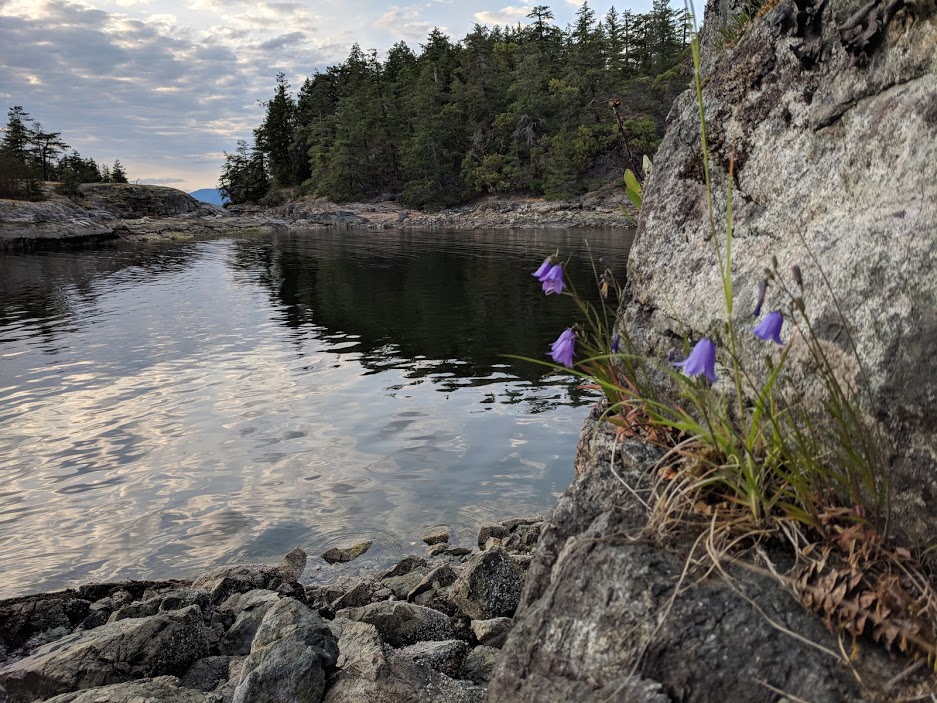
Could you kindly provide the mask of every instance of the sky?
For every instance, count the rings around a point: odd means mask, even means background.
[[[353,43],[382,53],[402,39],[417,53],[431,30],[436,26],[457,42],[477,23],[490,26],[531,22],[525,17],[534,5],[505,5],[505,0],[427,0],[396,4],[365,0],[0,0],[0,124],[6,124],[5,110],[19,105],[47,131],[61,131],[62,139],[84,156],[109,165],[119,158],[132,182],[166,185],[186,191],[216,187],[225,151],[234,151],[238,139],[248,139],[264,117],[261,102],[272,97],[277,73],[282,70],[295,91],[314,72],[344,61]],[[549,6],[561,28],[572,22],[582,0],[538,1]],[[652,0],[619,1],[615,9],[648,12]],[[589,5],[601,19],[614,2],[610,0],[590,1]]]

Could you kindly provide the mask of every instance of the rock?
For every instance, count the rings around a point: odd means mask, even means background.
[[[336,617],[343,617],[347,619],[367,623],[375,626],[383,641],[395,647],[402,647],[421,641],[452,639],[455,633],[452,624],[446,615],[430,608],[399,601],[385,601],[358,608],[345,609],[336,613]]]
[[[415,555],[411,555],[404,558],[393,567],[382,575],[381,579],[405,575],[409,573],[417,567],[426,566],[427,562],[424,558]]]
[[[192,662],[206,655],[216,639],[214,635],[203,623],[199,606],[191,606],[185,609],[163,613],[147,618],[122,620],[87,631],[76,632],[40,648],[27,657],[0,668],[0,684],[6,687],[9,702],[29,701],[75,690],[123,682],[131,678],[165,674],[182,675]]]
[[[473,633],[479,644],[491,647],[499,648],[502,647],[513,625],[513,619],[505,617],[500,617],[486,620],[472,620],[470,626]]]
[[[380,636],[374,626],[361,622],[354,622],[338,618],[332,625],[341,632],[338,640],[340,652],[339,670],[330,680],[330,684],[323,703],[361,703],[365,701],[372,703],[481,703],[485,697],[485,689],[463,681],[456,681],[431,669],[400,656],[385,656]]]
[[[430,531],[422,536],[422,541],[428,545],[434,545],[442,543],[448,543],[450,536],[448,528],[441,527]]]
[[[406,599],[407,595],[414,590],[433,569],[431,566],[420,566],[400,576],[388,577],[382,579],[381,584],[392,590],[396,598]]]
[[[460,676],[462,665],[470,649],[469,645],[463,640],[454,639],[442,641],[419,642],[399,649],[394,652],[394,656],[426,666],[452,678],[469,678]]]
[[[233,594],[217,609],[221,611],[229,611],[236,614],[236,620],[229,626],[219,642],[219,650],[226,655],[248,655],[255,635],[268,610],[280,600],[280,596],[276,592],[260,589],[256,589],[243,594]]]
[[[328,625],[304,604],[292,598],[283,598],[270,608],[264,618],[252,644],[250,655],[244,660],[240,680],[234,692],[233,703],[254,703],[260,701],[275,703],[320,703],[325,689],[326,676],[336,664],[338,657],[338,645]]]
[[[88,183],[79,186],[81,197],[80,203],[84,209],[105,211],[118,218],[125,219],[138,219],[146,217],[161,217],[187,214],[196,215],[201,211],[214,213],[219,210],[199,202],[184,192],[166,186],[108,183]]]
[[[221,603],[234,593],[243,593],[256,589],[274,590],[282,584],[291,584],[297,582],[305,568],[306,562],[306,553],[297,547],[290,552],[275,566],[263,564],[243,564],[218,568],[196,579],[192,584],[192,588],[209,591],[213,603]]]
[[[448,548],[443,552],[445,555],[457,557],[463,556],[471,554],[472,550],[468,548],[464,547],[454,547],[452,548]]]
[[[442,564],[431,571],[407,594],[406,599],[411,601],[421,594],[448,586],[455,582],[459,574],[452,567],[447,564]]]
[[[833,657],[820,657],[807,641],[838,651],[835,637],[774,580],[747,570],[733,570],[733,586],[716,579],[682,581],[681,595],[672,600],[684,570],[684,559],[667,550],[624,538],[644,525],[646,510],[609,468],[616,439],[614,425],[598,422],[598,410],[584,424],[592,464],[563,495],[546,522],[515,620],[488,688],[490,702],[520,703],[547,700],[576,700],[585,703],[612,700],[662,701],[661,690],[689,703],[737,703],[766,699],[760,680],[785,691],[790,696],[820,703],[861,699],[852,674]],[[638,487],[658,460],[661,451],[642,442],[618,439],[614,454],[617,474]],[[872,657],[885,681],[904,665],[868,648],[861,657]],[[633,699],[621,696],[632,671],[637,688]],[[770,622],[779,622],[804,640],[783,635]],[[759,605],[760,613],[736,592],[738,588]]]
[[[335,547],[331,548],[321,555],[324,560],[331,564],[347,562],[351,561],[365,553],[374,542],[369,540],[347,547]]]
[[[54,630],[69,630],[87,617],[90,611],[90,604],[87,600],[64,594],[60,597],[46,595],[30,596],[0,602],[0,646],[10,650],[16,650],[37,635]]]
[[[157,677],[93,688],[81,691],[67,693],[47,699],[47,703],[211,703],[205,694],[190,688],[180,687],[178,678],[171,676]]]
[[[783,2],[749,27],[733,50],[705,53],[705,101],[717,226],[724,222],[729,160],[734,152],[732,275],[736,329],[750,328],[759,282],[775,256],[781,278],[796,289],[790,268],[800,266],[804,283],[802,298],[825,355],[847,386],[868,377],[868,390],[856,398],[877,428],[890,477],[889,500],[894,512],[888,527],[913,545],[937,541],[937,353],[937,275],[937,182],[933,167],[937,160],[937,71],[934,64],[937,17],[931,2],[922,13],[876,3],[862,14],[872,37],[860,32],[861,47],[840,24],[863,5],[842,0],[831,3],[803,3],[804,15],[819,8],[814,36],[805,38],[789,21],[792,6]],[[707,215],[707,198],[700,165],[699,111],[693,91],[676,100],[644,194],[644,202],[627,272],[627,291],[617,329],[626,329],[637,353],[662,359],[684,333],[692,341],[725,324],[725,302]],[[802,339],[795,340],[786,370],[795,377],[799,392],[816,407],[816,381]],[[757,369],[766,348],[758,340],[745,338],[738,352]],[[764,311],[785,308],[786,298],[777,284],[770,285]],[[703,27],[711,27],[711,15],[730,15],[726,2],[714,2]]]
[[[518,604],[523,586],[522,576],[506,552],[496,546],[470,559],[460,576],[450,589],[450,599],[460,610],[473,619],[488,619],[496,617],[509,617],[513,615]]]
[[[360,607],[368,604],[377,599],[376,595],[378,591],[384,588],[369,578],[356,578],[351,581],[353,585],[346,583],[343,587],[347,590],[330,604],[335,611],[345,608],[354,607]],[[394,591],[386,587],[388,594],[392,594]]]
[[[430,546],[427,550],[427,552],[430,557],[434,557],[443,554],[447,551],[448,547],[448,543],[440,543]]]
[[[488,646],[480,645],[472,649],[465,658],[458,678],[466,679],[478,684],[487,684],[491,677],[494,668],[500,654],[500,649]]]
[[[479,548],[486,548],[486,544],[491,537],[502,539],[509,535],[509,529],[503,525],[495,523],[485,523],[480,527],[477,540]]]
[[[229,670],[232,657],[228,656],[210,656],[198,660],[191,665],[181,680],[181,686],[205,692],[213,690],[219,683],[226,681],[229,677]]]
[[[128,618],[148,617],[162,611],[177,610],[193,605],[197,605],[205,612],[211,603],[207,594],[203,591],[192,588],[183,588],[160,593],[151,594],[149,598],[142,601],[135,601],[121,607],[109,616],[108,623]]]
[[[521,518],[513,518],[504,520],[501,524],[510,532],[515,532],[519,526],[533,526],[538,528],[538,530],[544,519],[542,515],[538,515],[536,516]]]
[[[488,537],[482,549],[484,551],[492,548],[493,547],[501,547],[503,542],[502,538],[494,537]]]

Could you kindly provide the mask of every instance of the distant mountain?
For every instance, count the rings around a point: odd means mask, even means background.
[[[223,205],[226,200],[218,189],[210,188],[200,189],[188,194],[195,198],[203,202],[219,206]]]

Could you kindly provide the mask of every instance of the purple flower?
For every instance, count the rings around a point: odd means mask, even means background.
[[[544,279],[545,274],[549,271],[552,266],[551,257],[547,257],[540,266],[532,275],[542,282]]]
[[[612,354],[618,353],[620,344],[620,336],[617,334],[615,334],[612,340],[610,350]]]
[[[716,346],[710,339],[704,338],[695,345],[690,354],[684,361],[675,363],[675,367],[682,368],[685,373],[690,376],[705,375],[710,382],[716,382],[717,378],[714,371],[715,364]]]
[[[571,328],[567,328],[557,339],[551,346],[551,351],[549,355],[554,361],[572,369],[576,334]]]
[[[759,338],[766,341],[772,341],[780,345],[784,344],[780,336],[783,323],[783,316],[781,312],[776,310],[771,312],[766,315],[759,325],[751,330],[754,335]]]
[[[541,279],[543,286],[542,286],[544,293],[548,295],[552,293],[562,293],[565,288],[563,277],[563,267],[559,264],[554,264],[544,275]]]

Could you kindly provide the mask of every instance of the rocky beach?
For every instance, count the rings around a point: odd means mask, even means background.
[[[39,202],[0,200],[0,248],[19,249],[40,246],[83,245],[112,240],[143,241],[206,238],[263,230],[316,229],[501,229],[593,227],[633,227],[633,216],[623,213],[620,206],[627,202],[623,187],[612,186],[571,201],[549,201],[531,198],[488,198],[466,206],[434,212],[411,210],[396,202],[364,203],[338,205],[322,198],[302,198],[279,205],[266,207],[241,205],[224,209],[198,201],[181,191],[163,186],[124,184],[82,184],[78,197],[72,199],[54,194],[52,187],[46,189],[48,199]]]

